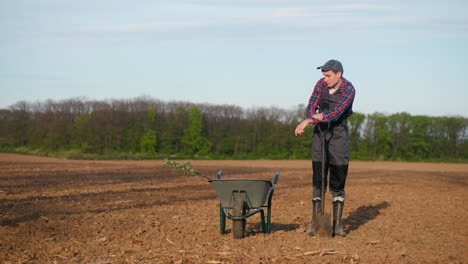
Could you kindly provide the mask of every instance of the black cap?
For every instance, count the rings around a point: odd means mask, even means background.
[[[317,67],[317,69],[321,69],[322,71],[323,72],[332,70],[333,71],[339,72],[343,73],[343,67],[340,61],[332,59],[328,61],[322,66]]]

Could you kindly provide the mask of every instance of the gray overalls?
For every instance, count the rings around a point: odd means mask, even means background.
[[[327,178],[328,170],[330,170],[330,190],[332,194],[334,203],[336,201],[343,202],[345,197],[345,184],[348,172],[348,167],[350,151],[350,140],[347,125],[347,118],[351,109],[347,109],[338,120],[329,123],[320,123],[321,133],[317,126],[315,127],[312,142],[313,188],[313,200],[320,200],[321,195],[322,151],[322,134],[326,134],[325,151],[326,149],[325,172],[325,192],[327,187]],[[319,106],[320,112],[326,112],[332,109],[341,97],[342,90],[340,87],[334,94],[330,94],[324,88],[322,91]],[[324,132],[328,129],[327,133]]]

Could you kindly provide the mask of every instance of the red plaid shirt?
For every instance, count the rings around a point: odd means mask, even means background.
[[[325,122],[338,120],[339,117],[343,115],[348,108],[349,112],[348,116],[352,115],[352,105],[354,100],[355,94],[355,90],[351,82],[342,77],[342,82],[340,87],[335,93],[341,92],[341,96],[339,100],[331,110],[323,113],[323,119],[324,120],[320,121],[312,117],[316,113],[319,108],[319,104],[323,88],[326,89],[325,92],[329,92],[327,85],[323,78],[318,81],[310,98],[306,111],[307,117],[312,120],[315,125],[319,122]]]

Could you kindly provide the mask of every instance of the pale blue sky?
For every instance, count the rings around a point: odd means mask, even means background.
[[[0,0],[0,108],[5,108],[18,101],[55,100],[82,97],[89,99],[129,99],[145,95],[165,101],[176,100],[216,104],[230,104],[245,107],[277,107],[291,109],[306,103],[321,72],[315,68],[332,58],[342,61],[346,76],[358,90],[353,110],[365,113],[381,112],[386,113],[406,112],[433,116],[448,115],[468,116],[468,1],[432,1],[390,0],[386,1],[248,0],[83,0],[77,1],[55,0]]]

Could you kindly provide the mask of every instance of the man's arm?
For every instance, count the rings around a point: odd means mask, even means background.
[[[319,121],[317,118],[316,110],[318,109],[320,97],[322,89],[323,78],[317,82],[317,83],[309,100],[308,107],[307,105],[306,112],[307,118],[300,123],[296,128],[295,131],[295,135],[301,135],[303,134],[306,127],[311,124],[316,125]]]
[[[319,107],[319,103],[323,87],[323,85],[324,79],[320,79],[317,83],[309,100],[308,107],[307,105],[306,112],[307,118],[312,120],[314,124],[318,122],[320,120],[318,120],[313,116],[316,115],[316,112]]]
[[[295,130],[295,136],[303,134],[306,127],[310,124],[316,124],[316,122],[311,119],[307,118],[298,125]]]

